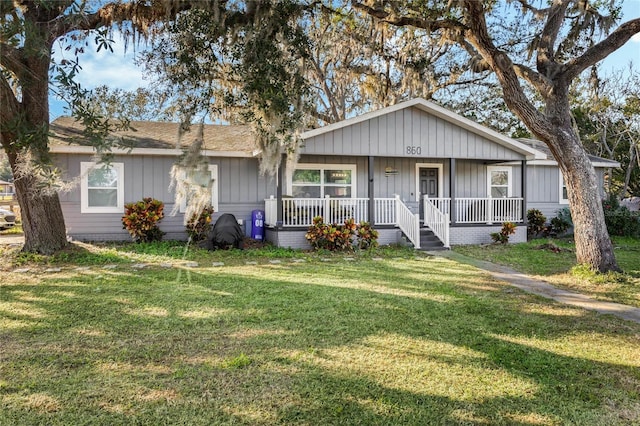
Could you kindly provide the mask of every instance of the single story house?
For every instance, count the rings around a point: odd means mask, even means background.
[[[204,155],[209,159],[212,182],[212,205],[217,213],[233,213],[250,233],[252,211],[264,210],[265,238],[278,246],[300,248],[308,247],[304,235],[314,216],[321,215],[326,221],[339,223],[348,218],[372,222],[379,232],[381,244],[409,241],[416,247],[426,247],[431,232],[440,246],[491,242],[490,233],[497,232],[506,220],[520,225],[510,242],[526,241],[526,210],[537,207],[549,218],[568,203],[561,173],[545,145],[538,141],[512,139],[423,99],[418,98],[303,133],[298,162],[283,161],[276,177],[262,176],[259,172],[260,152],[256,151],[251,131],[245,126],[207,125],[204,131]],[[163,201],[168,212],[174,207],[174,195],[170,189],[169,169],[182,152],[176,146],[178,123],[133,122],[134,130],[117,134],[132,144],[132,150],[114,150],[115,156],[107,170],[96,168],[93,149],[83,140],[81,126],[69,118],[59,118],[51,124],[51,150],[58,166],[64,170],[68,178],[80,178],[76,189],[60,196],[69,236],[81,240],[125,240],[130,237],[121,224],[124,204],[150,196]],[[159,225],[168,238],[185,239],[182,213],[172,217],[167,215]],[[599,191],[603,197],[607,169],[620,166],[617,162],[591,156],[599,178]],[[182,145],[192,142],[185,136]]]

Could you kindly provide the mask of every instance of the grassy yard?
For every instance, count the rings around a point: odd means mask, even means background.
[[[18,254],[17,249],[0,248],[0,425],[237,424],[445,425],[456,424],[558,425],[640,425],[640,325],[545,301],[490,279],[486,274],[469,266],[400,249],[385,249],[371,255],[330,255],[271,249],[208,253],[171,244],[103,246],[76,244],[72,250],[53,257]]]
[[[575,248],[571,240],[550,240],[538,239],[520,244],[477,246],[460,246],[455,248],[456,252],[472,257],[509,266],[517,270],[546,281],[557,286],[582,293],[597,299],[617,302],[634,306],[640,307],[640,239],[617,237],[613,240],[617,260],[625,274],[612,274],[596,275],[581,267],[576,267]],[[554,246],[560,248],[559,252],[550,249]]]

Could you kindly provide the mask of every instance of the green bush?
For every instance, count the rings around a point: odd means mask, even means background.
[[[527,235],[531,238],[536,236],[543,232],[545,228],[546,218],[539,209],[531,209],[527,211]]]
[[[516,225],[511,222],[504,222],[500,232],[490,234],[493,241],[496,243],[506,244],[509,240],[509,236],[515,233]]]
[[[573,225],[570,210],[569,208],[563,208],[557,212],[556,217],[552,218],[550,222],[550,225],[545,228],[543,232],[544,236],[560,236],[566,233]]]
[[[206,239],[211,228],[211,223],[214,210],[212,206],[209,206],[204,208],[202,212],[199,215],[193,214],[186,225],[186,231],[192,242],[199,242]]]
[[[637,237],[640,236],[640,214],[636,212],[632,212],[624,206],[620,206],[618,199],[614,195],[610,195],[608,199],[603,202],[603,208],[605,221],[609,235]]]
[[[145,242],[160,241],[165,233],[159,229],[158,223],[164,216],[163,210],[165,206],[161,201],[148,197],[135,203],[129,203],[125,205],[125,213],[122,218],[123,228],[129,232],[135,242]]]

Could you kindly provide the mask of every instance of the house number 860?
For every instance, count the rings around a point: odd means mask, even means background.
[[[406,149],[406,154],[411,155],[421,155],[421,147],[419,146],[407,146]]]

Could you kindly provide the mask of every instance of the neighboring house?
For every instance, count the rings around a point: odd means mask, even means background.
[[[14,184],[6,181],[0,180],[0,200],[12,200],[14,197],[15,190],[14,189]]]
[[[233,213],[244,224],[248,235],[252,210],[265,210],[266,238],[279,246],[302,248],[308,247],[304,235],[314,216],[323,215],[328,222],[340,222],[349,217],[373,222],[379,231],[381,244],[410,240],[415,246],[425,246],[425,229],[433,230],[444,246],[490,242],[490,232],[497,232],[506,220],[521,225],[510,241],[526,241],[526,209],[537,208],[550,218],[567,203],[561,175],[544,144],[530,140],[514,140],[422,99],[415,99],[304,133],[299,159],[295,165],[283,162],[276,179],[259,175],[259,156],[249,129],[243,126],[206,125],[204,155],[209,158],[213,184],[212,202],[217,213]],[[77,190],[60,195],[69,236],[84,240],[123,240],[129,238],[120,221],[125,203],[151,196],[165,202],[167,212],[173,208],[174,196],[169,187],[169,170],[181,152],[176,146],[178,123],[134,122],[135,131],[117,134],[135,146],[131,151],[117,150],[108,170],[94,168],[93,151],[83,140],[80,126],[68,118],[60,118],[51,125],[51,150],[59,166],[66,171],[69,178],[81,177]],[[166,215],[160,225],[168,238],[186,239],[182,214],[173,217]],[[592,156],[600,181],[599,192],[603,195],[605,171],[620,164]],[[192,137],[184,137],[183,145],[191,143]]]

